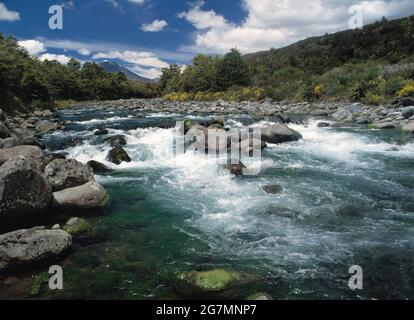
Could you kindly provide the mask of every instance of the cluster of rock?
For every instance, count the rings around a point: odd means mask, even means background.
[[[233,130],[225,128],[224,117],[220,116],[210,121],[203,123],[195,123],[189,119],[184,122],[184,132],[186,135],[186,146],[188,150],[196,150],[211,154],[224,153],[229,152],[227,168],[231,173],[237,176],[243,175],[246,167],[241,161],[235,161],[231,158],[234,152],[238,154],[249,156],[253,155],[255,149],[261,150],[267,147],[267,143],[276,144],[288,142],[297,141],[302,138],[300,133],[291,129],[282,122],[267,125],[261,128],[261,135],[260,140],[255,137],[252,131]],[[239,156],[236,160],[241,160]],[[217,138],[222,136],[223,139]]]
[[[369,124],[376,128],[401,128],[407,132],[413,132],[414,112],[414,98],[406,97],[396,99],[391,105],[377,106],[370,106],[359,103],[336,102],[334,103],[291,103],[275,102],[271,99],[267,98],[259,102],[252,102],[246,101],[238,102],[216,101],[212,102],[206,101],[197,101],[177,102],[160,99],[138,99],[107,101],[95,103],[82,104],[82,107],[100,108],[103,109],[110,107],[114,107],[142,112],[174,112],[197,113],[219,113],[248,114],[254,116],[265,116],[285,118],[287,114],[304,114],[316,117],[327,117],[339,122],[359,124]]]
[[[18,228],[19,224],[24,226],[27,217],[33,218],[50,208],[62,209],[66,208],[77,209],[85,209],[102,207],[109,196],[102,186],[96,182],[91,168],[73,159],[65,159],[65,155],[57,154],[49,154],[41,149],[45,147],[40,139],[41,133],[59,128],[59,124],[45,120],[40,120],[34,115],[28,115],[26,119],[19,117],[7,117],[0,109],[0,133],[1,137],[0,156],[0,225],[11,219]],[[68,248],[72,242],[71,234],[57,227],[50,229],[37,226],[31,229],[21,229],[0,235],[0,270],[9,269],[15,266],[44,259],[59,254]],[[41,112],[38,116],[50,113]],[[17,127],[23,123],[25,127]],[[30,126],[34,121],[37,125]]]

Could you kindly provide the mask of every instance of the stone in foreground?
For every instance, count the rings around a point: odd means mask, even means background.
[[[410,122],[403,126],[402,129],[405,133],[406,132],[414,133],[414,121]]]
[[[117,165],[119,165],[123,162],[131,162],[131,159],[127,153],[123,148],[118,145],[119,146],[116,146],[112,149],[109,152],[106,159],[107,159],[107,161],[111,162]]]
[[[197,272],[196,271],[182,274],[180,277],[181,280],[184,280],[194,286],[206,291],[219,291],[224,290],[228,288],[242,280],[242,276],[239,272],[222,269],[216,269],[216,270]]]
[[[20,158],[16,158],[8,161],[0,167],[0,215],[5,214],[23,214],[35,212],[44,209],[50,204],[52,197],[52,190],[48,181],[40,171],[35,163],[32,159]]]
[[[268,194],[278,194],[282,193],[283,189],[283,187],[279,185],[266,185],[261,188]]]
[[[93,172],[91,168],[73,159],[56,159],[47,165],[44,172],[51,184],[54,192],[63,190],[69,188],[80,186],[88,182],[95,181],[94,177]]]
[[[101,207],[105,205],[108,198],[108,195],[106,191],[99,183],[95,182],[90,182],[81,186],[70,188],[60,191],[53,193],[53,206],[55,207],[87,209],[90,208],[97,208]]]
[[[72,240],[70,234],[63,230],[58,229],[54,230],[48,230],[43,227],[38,227],[31,229],[24,229],[0,235],[0,270],[6,269],[17,266],[43,260],[50,257],[58,255],[71,246]]]

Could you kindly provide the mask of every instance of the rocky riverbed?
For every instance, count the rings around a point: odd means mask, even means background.
[[[379,251],[370,261],[362,246],[347,238],[347,233],[362,241],[372,241],[371,249],[376,252],[379,247],[394,248],[394,243],[403,243],[394,256],[401,260],[410,249],[403,244],[411,240],[413,203],[410,182],[413,176],[412,159],[414,101],[404,97],[389,106],[366,106],[354,103],[280,104],[267,99],[260,102],[172,102],[161,100],[125,100],[84,103],[62,112],[42,111],[10,117],[0,112],[0,191],[0,298],[38,297],[37,286],[50,262],[65,265],[70,289],[64,293],[40,292],[40,297],[85,298],[183,298],[187,297],[240,298],[253,296],[283,298],[324,297],[323,288],[337,282],[331,277],[338,276],[337,266],[361,257],[373,271],[371,262],[385,259]],[[237,148],[251,154],[258,145],[264,155],[261,175],[249,178],[242,177],[244,165],[217,165],[214,159],[207,160],[188,154],[171,159],[168,153],[176,121],[184,121],[185,131],[248,132],[259,126],[262,132],[260,144],[253,144],[248,139],[239,141]],[[188,145],[214,152],[229,149],[228,141],[222,145],[196,139]],[[413,290],[405,283],[402,292],[392,294],[372,289],[364,297],[409,297]],[[352,297],[343,287],[330,289],[327,297]],[[368,230],[382,230],[382,240]],[[387,272],[395,275],[395,270],[384,268],[384,277]],[[388,233],[398,231],[401,236],[396,238]],[[384,181],[390,181],[394,188],[392,192]],[[369,171],[372,165],[377,165],[377,173]],[[410,267],[412,262],[406,261],[403,266]],[[317,276],[322,269],[327,275]],[[311,281],[316,291],[306,284]],[[358,220],[362,225],[358,227],[353,224]],[[387,227],[380,219],[390,222]]]

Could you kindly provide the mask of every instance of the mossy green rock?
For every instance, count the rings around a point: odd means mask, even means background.
[[[204,290],[209,291],[218,291],[226,289],[234,284],[238,282],[242,279],[242,275],[235,271],[231,271],[223,269],[216,269],[216,270],[197,272],[192,272],[181,274],[180,278],[197,287]]]
[[[258,301],[273,300],[271,296],[265,293],[256,293],[251,295],[245,300],[252,301]]]
[[[74,235],[75,235],[86,232],[90,230],[90,225],[85,219],[77,218],[72,218],[74,219],[70,219],[67,224],[63,227],[63,230],[67,231],[69,234]]]

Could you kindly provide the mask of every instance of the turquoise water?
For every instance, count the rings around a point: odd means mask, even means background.
[[[174,130],[154,128],[159,123],[170,125],[189,116],[184,114],[146,114],[146,119],[137,119],[130,110],[86,110],[60,111],[60,117],[68,122],[66,129],[45,137],[50,151],[63,152],[83,162],[94,159],[113,167],[116,171],[96,178],[108,191],[112,199],[101,214],[76,213],[87,217],[94,225],[94,235],[80,237],[64,261],[65,291],[50,296],[68,298],[161,299],[210,298],[241,299],[257,292],[265,292],[278,299],[379,299],[414,298],[414,141],[402,145],[399,141],[410,139],[398,131],[370,130],[364,127],[344,128],[318,128],[316,120],[310,119],[308,124],[290,126],[303,134],[303,141],[270,146],[263,152],[260,175],[248,177],[234,177],[215,160],[189,154],[174,157],[170,154]],[[187,271],[216,269],[226,268],[253,275],[254,280],[226,291],[210,294],[190,288],[178,280],[178,274]],[[94,136],[92,130],[101,127],[108,128],[111,134],[126,134],[128,144],[125,149],[134,161],[117,167],[106,162],[105,158],[110,147]],[[356,292],[348,289],[349,267],[356,264],[364,269],[364,289]],[[265,122],[243,116],[227,115],[225,124],[230,127],[259,126]],[[279,184],[284,188],[281,195],[266,195],[261,188],[265,184]],[[193,119],[207,119],[204,115],[191,115]]]

